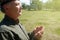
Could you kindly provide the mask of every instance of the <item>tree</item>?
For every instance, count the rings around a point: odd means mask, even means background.
[[[53,9],[53,6],[51,5],[53,5],[51,0],[46,1],[48,2],[41,3],[43,4],[42,7],[43,10],[49,10]]]
[[[31,9],[36,10],[41,10],[42,8],[42,3],[38,0],[31,0],[31,6],[30,4]]]
[[[53,9],[58,10],[56,11],[60,11],[60,0],[53,0]]]

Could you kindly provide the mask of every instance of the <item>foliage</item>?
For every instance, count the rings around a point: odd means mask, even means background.
[[[42,1],[36,0],[31,0],[31,1],[30,5],[23,4],[23,9],[32,10],[51,10],[60,11],[60,0],[49,0],[45,3],[42,3]]]
[[[30,6],[24,3],[22,3],[22,9],[26,9]]]
[[[41,2],[38,0],[31,0],[31,1],[30,5],[27,5],[23,3],[22,4],[23,9],[32,10],[41,10],[42,8],[42,2]]]
[[[60,0],[53,0],[53,6],[56,11],[58,10],[59,12],[60,8]]]
[[[52,9],[53,10],[60,11],[60,0],[52,0],[51,2],[49,1],[42,6],[44,6],[43,9],[45,8],[46,9]]]
[[[41,10],[42,6],[42,3],[38,0],[32,0],[30,7],[31,5],[31,9],[37,10]]]

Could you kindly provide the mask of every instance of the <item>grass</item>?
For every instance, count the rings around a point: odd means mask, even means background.
[[[24,25],[26,28],[28,32],[30,32],[37,26],[42,26],[40,25],[44,26],[45,29],[44,32],[43,36],[41,40],[60,40],[60,12],[58,11],[28,11],[24,10],[23,9],[22,14],[19,18],[20,19],[20,23]],[[2,17],[3,13],[2,15],[0,11],[0,20],[2,20],[3,16]]]
[[[3,17],[4,13],[3,15],[1,11],[0,12],[0,22],[2,20],[4,16]]]

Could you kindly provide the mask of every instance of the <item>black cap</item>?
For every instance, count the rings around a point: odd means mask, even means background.
[[[12,1],[15,1],[13,0],[0,0],[0,4],[1,6]]]
[[[13,0],[0,0],[0,8],[3,13],[4,11],[4,10],[2,6],[7,3],[12,2],[10,1],[15,1]]]

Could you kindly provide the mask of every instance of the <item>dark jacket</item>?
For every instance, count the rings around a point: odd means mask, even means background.
[[[30,33],[28,37],[28,34],[25,29],[19,22],[18,20],[16,21],[7,16],[6,15],[2,21],[1,20],[0,27],[0,40],[35,40],[33,39],[31,34]]]

